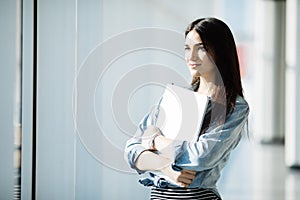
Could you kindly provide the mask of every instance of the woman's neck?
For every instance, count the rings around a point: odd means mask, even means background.
[[[223,105],[226,105],[226,90],[224,86],[216,84],[216,79],[209,79],[202,77],[200,77],[200,83],[197,92],[205,95],[211,98],[212,100],[213,101]]]
[[[216,86],[214,78],[209,79],[202,77],[200,77],[200,83],[199,87],[197,91],[199,93],[204,94],[210,97],[212,97],[215,95],[217,88],[217,84]]]

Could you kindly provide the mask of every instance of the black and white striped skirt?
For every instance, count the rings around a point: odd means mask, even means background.
[[[221,198],[212,191],[207,189],[199,188],[161,188],[153,187],[151,190],[151,200],[159,200],[184,199],[203,200],[221,200]]]

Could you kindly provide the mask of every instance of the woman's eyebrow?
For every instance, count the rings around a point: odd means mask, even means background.
[[[197,43],[195,44],[193,45],[195,46],[203,46],[203,43]],[[184,46],[189,46],[189,44],[185,44]]]
[[[202,45],[203,47],[203,43],[196,43],[195,46],[201,46]]]

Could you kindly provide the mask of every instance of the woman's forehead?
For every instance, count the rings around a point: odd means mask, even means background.
[[[186,43],[191,44],[203,43],[202,42],[201,37],[199,35],[195,30],[192,30],[187,34],[186,39]]]

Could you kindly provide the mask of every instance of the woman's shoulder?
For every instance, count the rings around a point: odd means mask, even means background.
[[[247,101],[246,102],[245,98],[239,95],[238,95],[236,99],[236,103],[235,108],[236,111],[244,111],[249,112],[249,105]]]
[[[249,106],[247,100],[246,102],[245,98],[239,95],[237,95],[236,102],[236,104],[240,105]]]

